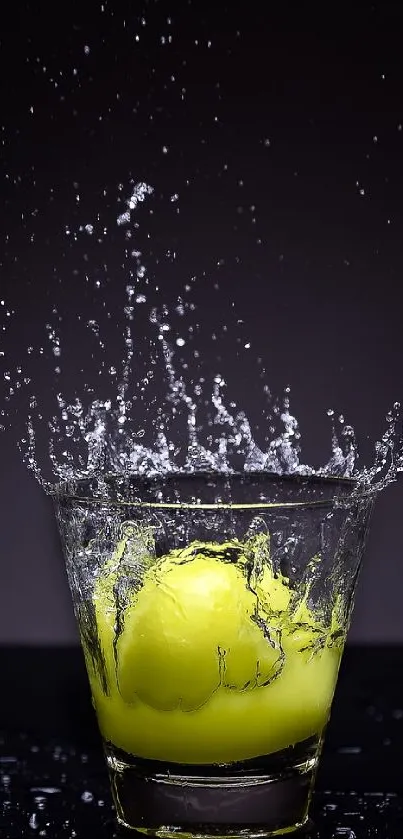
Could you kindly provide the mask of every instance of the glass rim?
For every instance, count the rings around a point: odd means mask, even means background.
[[[325,498],[307,498],[295,501],[285,499],[272,501],[261,499],[252,502],[220,500],[209,502],[198,500],[186,500],[178,499],[171,501],[142,499],[138,498],[126,499],[109,497],[105,495],[80,494],[72,489],[72,484],[78,489],[82,486],[100,479],[95,475],[79,479],[74,482],[64,481],[54,487],[49,493],[55,502],[71,501],[83,505],[105,505],[113,507],[158,510],[229,510],[239,511],[243,510],[294,509],[325,507],[332,508],[338,505],[358,502],[365,499],[372,500],[374,495],[368,487],[360,487],[358,479],[350,477],[311,475],[280,475],[273,473],[260,471],[252,472],[215,473],[199,471],[191,473],[179,472],[149,476],[137,474],[129,475],[109,474],[101,477],[111,484],[121,478],[135,482],[138,488],[160,483],[162,487],[174,481],[182,482],[186,481],[190,482],[199,480],[231,483],[254,478],[266,486],[277,482],[289,487],[293,485],[302,487],[306,485],[312,489],[316,484],[320,487],[335,487],[348,490]]]

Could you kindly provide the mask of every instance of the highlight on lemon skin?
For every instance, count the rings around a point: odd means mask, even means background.
[[[194,542],[182,550],[173,550],[164,557],[144,559],[142,585],[133,590],[120,621],[120,634],[116,637],[116,604],[114,595],[123,549],[119,544],[109,566],[98,579],[93,596],[98,634],[104,657],[108,687],[107,696],[90,664],[89,669],[94,702],[103,736],[119,748],[140,757],[189,763],[231,762],[271,753],[321,732],[328,719],[342,648],[327,645],[327,631],[309,610],[306,595],[297,604],[287,578],[273,572],[268,549],[268,537],[260,535],[254,545],[233,541],[222,544]],[[253,547],[257,558],[253,564]]]

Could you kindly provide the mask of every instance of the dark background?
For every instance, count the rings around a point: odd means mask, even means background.
[[[64,387],[73,394],[75,381],[96,380],[96,363],[79,319],[104,310],[111,358],[119,355],[124,290],[135,264],[116,220],[131,192],[130,179],[153,185],[155,195],[140,207],[133,234],[148,270],[150,298],[173,301],[193,276],[198,342],[207,377],[223,371],[230,395],[247,410],[255,426],[262,426],[262,364],[274,393],[290,385],[293,410],[300,420],[305,461],[324,463],[330,455],[330,425],[325,411],[331,407],[355,426],[363,460],[370,463],[374,444],[386,428],[385,412],[403,395],[402,269],[403,265],[403,83],[402,64],[403,14],[401,3],[301,4],[216,3],[160,2],[9,5],[1,14],[1,216],[0,285],[4,326],[0,362],[3,406],[11,418],[11,431],[0,435],[0,641],[24,643],[67,643],[77,637],[50,502],[22,464],[15,440],[23,434],[27,394],[35,391],[47,408],[59,388],[44,327],[55,304],[62,314]],[[402,481],[382,492],[375,515],[350,638],[355,642],[397,642],[403,639]],[[19,380],[27,369],[33,383],[8,403],[10,381]],[[78,229],[88,223],[96,225],[92,236]],[[27,355],[30,343],[45,350]],[[226,337],[219,329],[229,323]]]

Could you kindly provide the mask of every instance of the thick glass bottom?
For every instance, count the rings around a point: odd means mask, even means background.
[[[308,812],[322,739],[311,738],[293,747],[274,754],[239,763],[226,765],[186,765],[145,760],[124,753],[108,743],[105,747],[113,795],[119,823],[124,827],[134,829],[151,836],[166,837],[182,837],[188,839],[225,837],[229,839],[276,836],[296,831],[308,821]]]

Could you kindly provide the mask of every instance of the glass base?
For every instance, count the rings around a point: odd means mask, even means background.
[[[135,758],[107,744],[106,753],[117,817],[121,826],[152,836],[189,839],[204,838],[248,839],[281,835],[293,832],[306,825],[321,743],[320,738],[313,738],[294,747],[275,754],[235,764],[214,766],[202,765],[198,766],[163,763]]]

